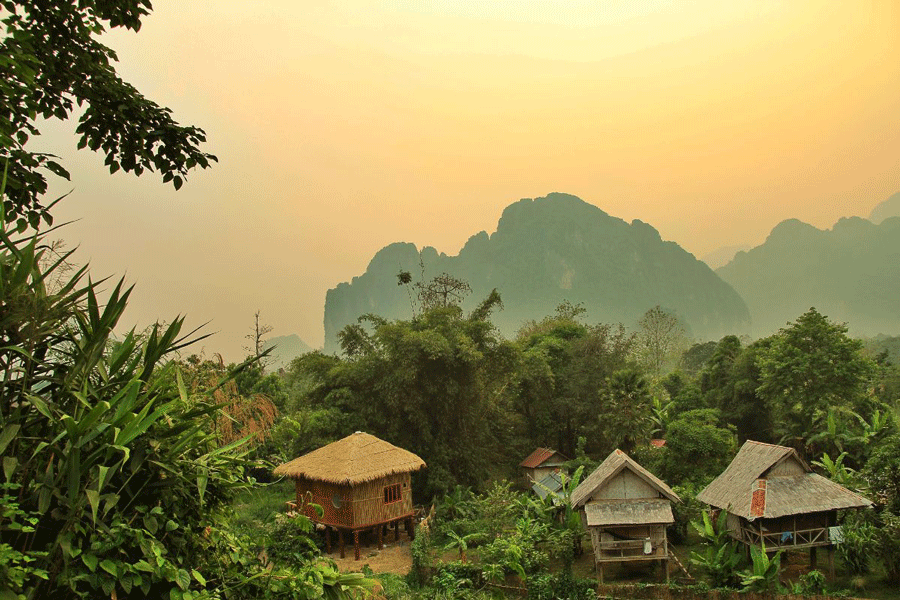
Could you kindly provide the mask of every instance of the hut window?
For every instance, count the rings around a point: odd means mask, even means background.
[[[331,502],[335,509],[340,509],[343,503],[343,499],[342,498],[339,494],[336,494],[332,497]]]
[[[384,487],[384,502],[385,504],[397,502],[401,500],[401,486],[399,483]]]

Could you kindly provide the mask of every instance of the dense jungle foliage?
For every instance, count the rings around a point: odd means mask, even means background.
[[[412,545],[413,568],[408,578],[380,577],[386,597],[470,597],[511,590],[535,598],[590,598],[590,585],[571,571],[585,535],[569,499],[576,483],[614,448],[621,448],[677,489],[686,502],[676,506],[672,539],[685,540],[693,521],[708,547],[693,558],[712,584],[766,591],[776,589],[780,558],[757,553],[744,565],[693,497],[721,471],[745,439],[790,444],[824,475],[873,499],[876,509],[846,516],[840,554],[844,570],[900,583],[900,437],[897,426],[900,381],[895,340],[855,341],[844,327],[811,308],[771,337],[754,341],[727,336],[718,341],[691,344],[676,315],[658,306],[648,311],[633,332],[618,324],[591,323],[581,306],[563,303],[553,315],[525,323],[512,340],[501,337],[492,322],[503,303],[494,291],[467,313],[459,305],[469,286],[445,273],[409,289],[416,316],[404,321],[366,315],[340,333],[341,356],[312,352],[296,358],[284,371],[267,372],[258,320],[253,355],[239,366],[190,352],[197,332],[182,333],[182,320],[113,335],[132,291],[120,281],[94,281],[71,253],[60,253],[43,225],[52,222],[43,171],[67,175],[53,157],[27,150],[38,117],[67,119],[76,103],[87,105],[79,124],[80,144],[104,153],[111,172],[157,170],[178,188],[189,170],[215,159],[198,149],[204,132],[178,123],[114,74],[114,53],[94,39],[106,26],[138,29],[151,4],[145,0],[36,3],[1,0],[5,29],[0,64],[0,158],[2,165],[0,231],[0,600],[28,598],[345,598],[371,590],[375,582],[362,574],[343,574],[320,553],[310,520],[274,518],[282,502],[257,504],[258,521],[232,512],[235,496],[256,491],[275,465],[361,429],[415,452],[429,465],[414,481],[418,504],[434,507],[428,526]],[[551,446],[572,458],[562,497],[545,501],[512,490],[519,462],[537,446]],[[819,577],[810,573],[800,591],[823,591]],[[411,278],[401,272],[397,283],[410,286]]]

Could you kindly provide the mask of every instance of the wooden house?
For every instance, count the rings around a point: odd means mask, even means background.
[[[590,532],[596,566],[602,584],[604,564],[639,561],[657,561],[664,562],[667,581],[669,574],[668,563],[670,556],[665,528],[674,521],[670,503],[680,501],[678,495],[668,486],[619,449],[610,454],[572,493],[572,505],[583,510],[583,521]]]
[[[869,500],[813,472],[793,448],[751,441],[747,441],[723,473],[712,482],[697,496],[698,500],[718,509],[727,511],[727,526],[731,536],[748,547],[753,545],[773,551],[781,549],[810,549],[810,563],[814,568],[816,559],[816,547],[828,548],[829,567],[833,577],[833,544],[837,533],[837,510],[872,506]]]
[[[552,449],[539,447],[520,463],[519,467],[523,470],[524,482],[527,487],[531,487],[535,482],[539,482],[552,473],[564,470],[564,464],[568,459],[560,453]]]
[[[410,473],[425,467],[424,461],[415,455],[367,433],[357,432],[344,438],[277,467],[274,471],[274,475],[290,477],[295,481],[296,494],[293,507],[304,512],[309,518],[325,527],[327,549],[330,553],[331,531],[335,530],[338,535],[341,557],[344,557],[344,533],[353,534],[355,557],[359,561],[359,534],[366,530],[377,530],[380,548],[383,543],[383,536],[389,526],[393,525],[395,538],[399,537],[398,525],[402,520],[411,539],[414,535],[412,519],[414,513]],[[308,503],[318,504],[324,510],[321,516]]]

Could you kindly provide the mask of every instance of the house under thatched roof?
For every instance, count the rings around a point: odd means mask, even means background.
[[[666,564],[665,572],[668,580],[668,561],[670,557],[666,533],[666,525],[675,522],[670,503],[680,501],[678,495],[667,485],[617,448],[572,493],[572,504],[584,510],[584,522],[590,532],[598,574],[602,582],[604,564],[612,562],[659,561]]]
[[[732,537],[748,546],[764,547],[771,551],[782,549],[809,549],[811,567],[815,568],[817,547],[827,548],[830,575],[834,573],[833,544],[838,539],[837,510],[869,507],[873,504],[865,498],[813,472],[793,448],[751,441],[747,441],[723,473],[696,496],[700,501],[727,512],[727,529]]]
[[[747,441],[723,473],[712,482],[697,496],[698,500],[751,521],[758,518],[775,518],[792,515],[872,506],[871,501],[813,472],[793,448],[751,441]]]
[[[273,473],[278,476],[286,476],[295,480],[296,498],[291,504],[310,518],[326,528],[326,546],[330,552],[330,534],[332,529],[337,530],[342,558],[344,553],[343,532],[353,533],[356,560],[359,560],[359,533],[366,530],[376,531],[380,548],[384,531],[390,525],[394,525],[395,539],[398,535],[398,524],[403,520],[411,539],[413,535],[413,510],[410,473],[426,466],[423,460],[414,454],[369,434],[358,432],[277,467]],[[309,503],[319,505],[323,511],[319,514]]]
[[[316,480],[337,484],[357,484],[371,481],[395,474],[413,472],[425,467],[425,462],[418,456],[367,433],[357,431],[353,434],[275,468],[274,475]]]

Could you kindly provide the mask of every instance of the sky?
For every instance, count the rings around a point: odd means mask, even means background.
[[[515,201],[556,191],[574,194],[619,218],[643,220],[698,257],[725,246],[761,244],[775,224],[792,217],[825,229],[844,216],[864,216],[900,188],[900,7],[896,1],[714,0],[416,0],[265,0],[158,0],[139,33],[112,31],[101,38],[119,54],[118,72],[149,98],[172,109],[177,121],[202,127],[219,162],[210,170],[193,172],[180,192],[150,175],[108,174],[101,156],[76,150],[75,121],[44,124],[36,149],[60,155],[72,174],[72,182],[52,181],[53,194],[72,192],[55,210],[56,222],[73,220],[59,234],[95,276],[122,276],[136,287],[122,325],[140,327],[179,315],[213,335],[195,348],[239,361],[256,310],[275,336],[297,334],[314,348],[322,345],[325,291],[364,272],[375,252],[399,240],[454,255],[477,231],[493,232],[504,207]]]

